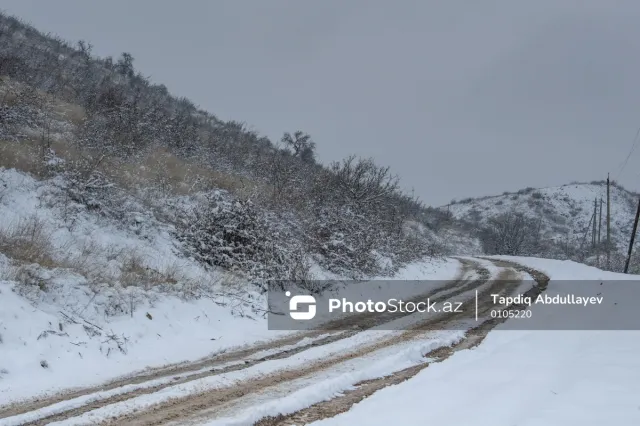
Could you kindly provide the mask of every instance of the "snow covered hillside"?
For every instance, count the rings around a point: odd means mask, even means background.
[[[127,212],[123,218],[105,217],[68,200],[64,194],[64,181],[59,178],[41,181],[17,170],[0,168],[0,347],[0,404],[44,392],[77,386],[94,385],[114,377],[168,364],[194,360],[249,343],[278,338],[287,332],[267,331],[265,315],[265,294],[247,279],[222,268],[211,268],[185,255],[170,223],[161,220],[162,214],[170,214],[171,201],[158,200],[165,210],[154,210],[129,196],[121,207]],[[433,277],[438,270],[442,279],[454,276],[456,263],[449,260],[426,260],[406,265],[395,274],[395,279],[415,279]],[[315,264],[310,269],[316,279],[342,279]]]
[[[606,182],[575,183],[554,187],[536,189],[529,188],[513,193],[505,193],[501,195],[461,200],[439,209],[449,211],[454,218],[469,222],[476,229],[486,225],[490,219],[509,213],[519,213],[531,218],[534,224],[540,224],[542,241],[548,245],[545,252],[539,253],[545,257],[563,258],[572,257],[569,253],[591,247],[592,217],[594,210],[594,201],[597,200],[598,213],[596,217],[596,236],[600,227],[600,198],[603,200],[602,208],[601,237],[602,245],[606,239]],[[610,196],[611,204],[611,237],[617,263],[626,253],[637,206],[639,195],[629,191],[616,184],[612,184]],[[593,256],[595,252],[589,252],[586,257]]]

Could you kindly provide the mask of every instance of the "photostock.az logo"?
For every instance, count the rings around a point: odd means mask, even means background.
[[[291,318],[297,320],[309,320],[315,317],[316,313],[316,301],[314,297],[310,295],[296,295],[291,298],[289,304],[289,309]],[[308,306],[308,311],[298,311],[298,305],[302,305],[307,304]],[[289,290],[284,294],[288,297],[291,297],[291,292]]]

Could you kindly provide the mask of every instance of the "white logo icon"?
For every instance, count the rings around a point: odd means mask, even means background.
[[[289,303],[290,317],[296,320],[309,320],[315,317],[316,313],[316,301],[314,297],[310,295],[297,295],[292,297]],[[308,312],[298,312],[297,307],[301,304],[309,304]],[[287,297],[291,297],[291,292],[287,291],[285,294]]]

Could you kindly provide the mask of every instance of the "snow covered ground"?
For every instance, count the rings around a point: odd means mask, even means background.
[[[628,425],[640,425],[640,331],[543,331],[502,330],[496,329],[477,348],[458,352],[443,362],[433,364],[413,378],[401,384],[383,389],[354,406],[347,412],[332,418],[312,423],[319,426],[358,424],[377,425],[399,424],[406,425],[438,424],[443,425],[506,426]],[[568,291],[563,280],[585,280],[582,284],[602,293],[606,305],[602,315],[617,315],[624,303],[635,304],[640,300],[640,285],[634,288],[624,284],[622,280],[637,280],[640,284],[640,277],[611,273],[571,262],[526,258],[507,258],[547,273],[551,278],[548,294]],[[566,318],[555,318],[562,323]]]
[[[433,362],[414,377],[398,385],[387,386],[352,406],[348,411],[311,424],[344,425],[350,424],[385,425],[393,422],[405,425],[440,424],[508,426],[513,425],[598,425],[610,422],[621,426],[640,423],[640,371],[638,331],[585,331],[514,330],[512,320],[492,331],[477,348],[457,352],[440,362]],[[156,391],[138,394],[112,403],[99,403],[98,408],[82,411],[52,423],[58,425],[78,425],[91,424],[142,410],[176,397],[197,396],[206,389],[214,399],[216,390],[256,386],[265,387],[216,407],[214,415],[203,412],[201,420],[190,418],[189,422],[214,426],[249,425],[266,416],[292,413],[315,404],[341,397],[360,382],[394,374],[401,370],[429,363],[423,356],[436,348],[460,341],[465,333],[451,330],[439,332],[416,339],[401,339],[375,349],[375,344],[403,333],[392,331],[364,332],[279,359],[261,362],[239,370],[210,375],[174,385],[168,377],[89,394],[1,420],[1,425],[15,425],[79,408],[91,401],[101,401],[139,389],[168,385]],[[571,262],[527,258],[504,258],[542,271],[552,278],[545,294],[551,296],[577,290],[582,296],[593,292],[603,297],[602,314],[614,318],[622,311],[629,311],[640,298],[640,286],[627,285],[640,281],[640,277],[615,274]],[[443,277],[455,270],[450,261],[437,265],[415,265],[403,271],[404,277]],[[532,315],[543,313],[542,323],[567,323],[561,310],[544,311],[533,305]],[[231,336],[241,323],[237,318],[230,318],[223,336]],[[586,314],[584,328],[594,328],[603,324]],[[176,336],[174,342],[188,345],[193,336],[185,327],[180,343]],[[128,319],[127,327],[140,327],[146,317]],[[62,362],[60,370],[76,378],[71,364]],[[494,278],[501,269],[480,260]],[[14,382],[15,388],[28,395],[27,389]],[[328,363],[326,368],[314,369],[315,363]],[[109,369],[110,361],[94,358]],[[32,351],[24,349],[23,356],[28,360]],[[43,370],[35,382],[41,387]],[[356,357],[345,356],[351,351],[359,353]],[[44,374],[58,374],[52,367]],[[99,377],[87,367],[87,374]],[[49,341],[53,336],[39,340],[35,342]],[[122,355],[118,359],[122,362],[129,358]],[[374,350],[365,350],[373,344]]]
[[[161,301],[140,309],[131,316],[119,317],[99,325],[111,335],[128,337],[126,354],[119,351],[113,342],[105,342],[105,337],[91,338],[87,334],[84,323],[64,325],[61,332],[58,327],[60,316],[50,310],[56,306],[35,306],[13,292],[11,282],[0,282],[0,295],[2,306],[0,313],[0,328],[3,338],[0,365],[5,373],[0,376],[0,405],[44,392],[48,393],[65,388],[94,385],[109,379],[139,371],[149,367],[185,361],[192,361],[230,348],[273,339],[290,333],[285,331],[268,330],[265,318],[244,318],[232,315],[228,307],[220,306],[210,299],[202,299],[188,302],[172,297],[166,297]],[[443,279],[455,275],[455,262],[449,260],[435,263],[414,264],[400,272],[397,278],[421,276],[425,278]],[[43,361],[47,363],[46,369],[41,366]]]
[[[127,230],[85,212],[77,213],[70,224],[62,206],[52,202],[56,195],[56,187],[13,170],[0,169],[0,182],[3,186],[3,196],[0,202],[0,231],[35,222],[51,244],[52,264],[48,267],[29,265],[17,270],[0,252],[0,405],[34,396],[70,388],[89,386],[154,367],[196,360],[248,344],[275,339],[292,332],[268,330],[265,316],[254,308],[264,306],[264,296],[247,288],[247,283],[240,283],[237,293],[243,297],[234,297],[234,289],[224,285],[225,273],[205,271],[199,264],[179,256],[168,229],[142,213],[136,214]],[[204,297],[187,299],[175,293],[151,290],[144,293],[136,286],[120,286],[118,274],[130,253],[140,257],[141,266],[156,270],[166,277],[169,266],[178,264],[180,273],[172,276],[172,286],[180,289],[197,282],[214,282]],[[450,259],[420,262],[408,265],[397,273],[392,280],[411,280],[420,279],[443,280],[451,278],[458,272],[459,262]],[[318,278],[336,279],[316,266],[314,272]],[[19,284],[16,272],[29,281],[30,285]],[[98,266],[98,270],[89,270],[88,265]]]
[[[51,258],[42,265],[24,265],[18,268],[0,253],[0,405],[75,387],[87,387],[156,367],[199,360],[211,355],[289,335],[290,331],[270,331],[262,311],[265,297],[244,283],[227,284],[224,271],[208,270],[179,254],[168,228],[141,210],[133,214],[128,227],[117,226],[92,214],[77,211],[71,220],[56,199],[55,184],[38,182],[16,171],[0,170],[4,196],[0,200],[0,232],[26,224],[38,225],[37,233],[47,234]],[[640,295],[640,277],[610,273],[575,263],[531,258],[505,258],[547,273],[552,279],[545,294],[552,296],[572,291],[604,300],[597,312],[580,309],[570,325],[563,310],[534,306],[531,310],[540,328],[581,327],[583,331],[518,330],[513,320],[498,327],[475,349],[458,351],[442,362],[432,363],[408,381],[381,389],[335,417],[316,422],[329,425],[398,423],[405,425],[432,423],[464,425],[597,425],[609,422],[619,425],[640,424],[640,331],[596,330],[614,324],[637,325],[635,311]],[[463,340],[464,332],[455,329],[411,336],[400,330],[370,330],[311,346],[328,335],[320,335],[258,351],[213,368],[207,364],[175,375],[170,371],[108,388],[91,389],[65,400],[57,400],[0,418],[0,426],[59,416],[52,424],[81,425],[139,411],[172,398],[200,398],[201,391],[247,390],[245,395],[215,405],[216,414],[193,421],[213,425],[248,425],[266,416],[288,415],[317,403],[341,397],[358,383],[428,364],[427,353]],[[423,261],[406,266],[393,277],[381,277],[374,285],[392,289],[396,280],[432,280],[433,285],[455,277],[461,264],[453,259]],[[208,281],[208,293],[186,298],[183,292],[120,285],[132,253],[139,258],[134,272],[157,271],[156,280],[170,280],[173,289],[184,289],[196,282]],[[495,278],[504,268],[475,258]],[[352,291],[360,295],[370,290],[368,282],[354,283]],[[426,289],[419,286],[404,286],[405,298]],[[340,279],[315,266],[316,278]],[[564,195],[543,193],[546,198],[563,199]],[[178,263],[180,274],[170,271]],[[526,283],[520,283],[520,292],[527,289]]]

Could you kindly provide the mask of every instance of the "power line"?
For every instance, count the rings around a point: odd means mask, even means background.
[[[631,156],[635,150],[637,146],[639,140],[640,132],[640,128],[638,128],[637,132],[634,138],[632,147],[624,161],[614,180],[617,180],[620,175],[626,166]]]

